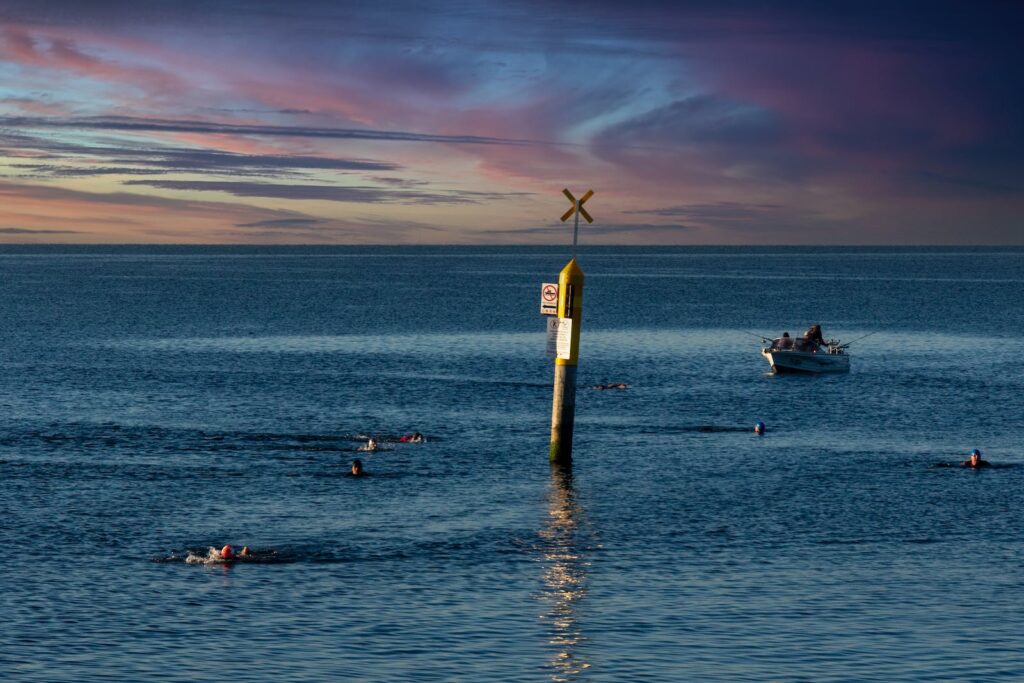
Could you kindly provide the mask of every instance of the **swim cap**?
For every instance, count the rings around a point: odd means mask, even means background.
[[[972,457],[974,455],[981,456],[981,453],[979,449],[973,449],[971,453]]]

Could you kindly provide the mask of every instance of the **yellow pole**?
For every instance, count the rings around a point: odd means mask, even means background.
[[[578,360],[583,297],[584,273],[573,258],[559,274],[558,318],[571,320],[571,339],[569,358],[555,358],[552,419],[551,424],[550,459],[553,463],[571,464],[576,388],[576,379]]]

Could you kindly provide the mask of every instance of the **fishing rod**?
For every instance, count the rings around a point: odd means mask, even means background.
[[[840,348],[846,348],[852,344],[871,336],[878,333],[880,331],[875,331],[868,334],[862,336],[850,342],[843,344],[839,345]]]
[[[773,339],[744,330],[739,330],[742,332],[749,335],[757,338],[764,342],[768,342],[773,341]]]
[[[875,331],[862,336],[850,342],[838,345],[837,348],[845,348],[853,344],[876,334],[880,331]],[[775,339],[760,335],[744,330],[738,330],[746,334],[759,339],[764,342],[773,342]]]

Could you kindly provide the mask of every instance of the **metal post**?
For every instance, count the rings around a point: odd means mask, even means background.
[[[559,276],[559,291],[558,314],[559,319],[569,319],[571,325],[570,350],[568,358],[555,358],[550,450],[549,454],[552,462],[563,464],[571,463],[576,391],[576,381],[582,311],[584,276],[574,257],[561,272]]]
[[[576,260],[579,223],[581,201],[576,200],[575,205],[575,212],[573,237],[572,252],[572,260]]]

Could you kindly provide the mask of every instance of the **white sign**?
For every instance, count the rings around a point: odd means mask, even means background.
[[[542,315],[557,315],[558,297],[558,293],[559,287],[557,283],[543,283],[541,290],[541,304],[540,311]]]
[[[571,359],[572,318],[547,318],[547,356],[562,359]]]

